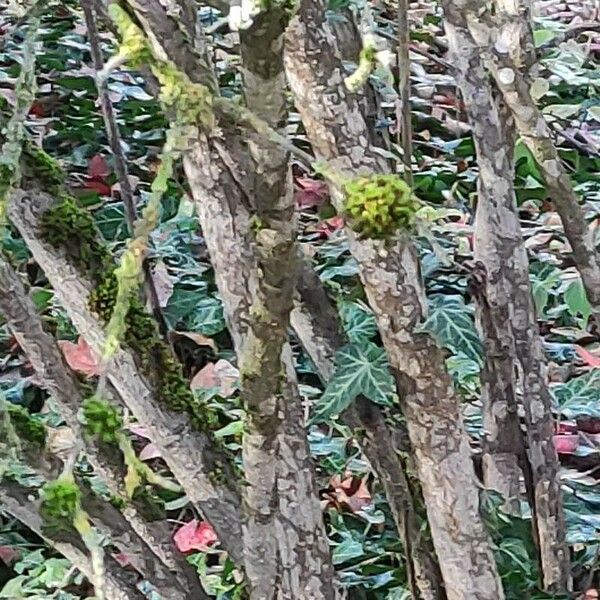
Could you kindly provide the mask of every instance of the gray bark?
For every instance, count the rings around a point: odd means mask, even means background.
[[[83,573],[91,581],[93,577],[93,572],[90,560],[87,555],[79,540],[74,535],[72,540],[64,540],[56,541],[49,538],[44,534],[42,521],[39,512],[39,500],[32,498],[32,490],[20,486],[7,480],[0,481],[0,490],[2,494],[0,507],[45,540],[52,547],[61,554]],[[107,600],[144,600],[145,595],[137,589],[135,580],[131,574],[122,569],[112,557],[105,556],[104,595]]]
[[[287,169],[287,154],[251,135],[250,155],[235,129],[222,121],[219,134],[201,130],[184,155],[184,167],[198,211],[199,218],[241,367],[242,383],[248,422],[244,443],[245,489],[245,560],[252,598],[334,598],[333,571],[319,504],[298,391],[286,334],[294,287],[293,262],[295,257],[293,211]],[[285,113],[284,80],[281,59],[284,12],[270,8],[257,17],[252,29],[242,35],[244,87],[247,104],[274,126],[282,125]],[[159,2],[144,0],[142,8],[137,2],[131,7],[143,25],[156,52],[166,54],[191,81],[205,85],[218,97],[215,79],[206,54],[194,52],[185,36],[180,35],[180,27]],[[255,207],[258,219],[254,221],[256,234],[253,240],[247,217]],[[240,265],[231,254],[241,248]]]
[[[362,396],[340,416],[344,423],[354,430],[361,430],[365,433],[360,439],[361,448],[381,482],[399,535],[403,543],[407,568],[407,577],[412,596],[424,600],[444,600],[446,596],[434,548],[424,522],[426,518],[420,485],[411,479],[409,472],[412,468],[410,444],[407,431],[401,420],[385,414],[379,407]],[[335,353],[347,342],[343,333],[339,317],[316,273],[306,264],[301,268],[298,286],[299,297],[291,317],[291,323],[301,343],[315,365],[320,376],[326,383],[333,373]]]
[[[512,147],[506,144],[506,130],[497,108],[481,59],[479,46],[469,29],[477,21],[478,5],[467,0],[463,2],[444,2],[445,24],[454,65],[471,125],[476,148],[479,168],[477,221],[475,246],[486,267],[486,295],[494,325],[489,333],[488,349],[502,353],[501,364],[508,370],[507,362],[511,354],[515,356],[523,391],[523,406],[527,424],[528,454],[533,480],[534,530],[537,534],[545,586],[552,590],[565,589],[569,572],[568,550],[565,539],[565,528],[558,475],[559,465],[552,441],[553,425],[550,396],[546,380],[546,372],[530,289],[528,263],[517,212],[513,184]],[[489,391],[501,394],[498,408],[490,411],[490,417],[496,421],[491,429],[493,444],[502,444],[501,435],[493,436],[495,426],[500,422],[507,432],[514,432],[514,424],[505,421],[516,408],[503,389]],[[500,446],[498,470],[503,467],[504,447]],[[513,485],[511,480],[502,485]]]
[[[514,117],[519,133],[536,160],[542,172],[548,193],[562,221],[566,236],[571,247],[573,260],[581,276],[596,322],[600,324],[600,257],[596,248],[593,233],[587,221],[579,199],[559,156],[549,127],[530,94],[527,82],[507,58],[499,54],[497,61],[490,61],[491,71],[498,86]]]
[[[408,240],[402,239],[389,248],[383,243],[359,240],[347,229],[352,253],[359,263],[361,280],[378,321],[379,330],[398,384],[424,496],[433,537],[448,598],[500,599],[503,595],[490,542],[479,513],[478,490],[471,460],[469,444],[462,426],[458,400],[444,366],[443,354],[430,337],[415,332],[425,312],[424,295],[414,248]],[[331,168],[351,176],[360,172],[387,171],[386,164],[369,148],[367,128],[354,97],[345,92],[341,66],[325,16],[324,2],[302,0],[298,13],[288,31],[285,56],[288,79],[309,138],[318,157],[330,161]]]

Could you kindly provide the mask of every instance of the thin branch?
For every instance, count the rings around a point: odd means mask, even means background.
[[[410,79],[410,63],[409,48],[410,42],[408,18],[408,0],[398,0],[397,15],[397,28],[398,42],[397,51],[399,99],[397,103],[396,117],[397,141],[403,152],[402,157],[404,165],[404,177],[409,186],[413,186],[412,159],[412,129],[410,95],[411,90]]]
[[[212,439],[207,431],[200,431],[191,425],[188,415],[176,412],[165,405],[153,376],[160,380],[162,373],[151,373],[139,369],[140,359],[131,350],[120,349],[115,356],[107,377],[141,425],[147,427],[153,442],[157,444],[165,461],[191,501],[213,525],[223,545],[235,561],[241,564],[242,559],[239,541],[241,537],[240,498],[234,473],[222,448]],[[9,203],[9,217],[22,236],[37,262],[43,270],[75,326],[97,355],[102,352],[106,339],[103,325],[90,311],[87,305],[89,295],[94,286],[65,256],[64,252],[55,248],[39,237],[40,219],[44,213],[56,204],[56,199],[40,192],[19,192],[13,193]]]
[[[569,27],[564,31],[559,33],[553,38],[538,47],[536,51],[539,56],[548,51],[555,48],[561,44],[569,40],[574,39],[587,32],[600,32],[600,22],[596,21],[592,21],[590,22],[578,23]]]
[[[110,97],[107,78],[96,77],[96,82],[109,144],[112,151],[120,187],[120,194],[124,204],[126,217],[130,233],[133,234],[137,217],[136,204],[128,172],[126,159],[124,154],[115,112]],[[104,66],[99,33],[94,14],[93,0],[82,0],[82,4],[94,67],[97,74],[102,72]],[[167,333],[168,329],[148,261],[144,259],[142,264],[144,279],[144,289],[160,331],[167,342],[171,343]]]
[[[573,253],[573,259],[582,279],[596,322],[600,323],[600,255],[596,249],[592,230],[587,222],[585,214],[553,141],[552,134],[544,117],[531,96],[527,82],[523,76],[507,56],[492,49],[493,56],[487,62],[497,84],[514,117],[517,128],[525,143],[533,155],[542,172],[549,195],[560,215],[565,232]]]

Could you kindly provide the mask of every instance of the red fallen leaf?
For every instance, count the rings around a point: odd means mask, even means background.
[[[34,102],[31,106],[28,114],[31,116],[42,117],[46,116],[46,109],[43,103],[39,102]]]
[[[321,233],[326,237],[330,236],[336,231],[344,227],[344,220],[342,216],[338,215],[320,222],[317,226],[317,230]]]
[[[214,544],[218,539],[214,530],[208,522],[204,521],[200,521],[194,519],[184,525],[174,534],[173,539],[178,550],[184,553],[195,550],[206,551],[210,545]]]
[[[70,368],[88,376],[96,376],[101,373],[100,362],[84,338],[80,336],[76,344],[69,341],[59,341],[58,344],[62,351],[66,361]]]
[[[125,568],[132,565],[131,559],[130,559],[129,555],[123,552],[119,552],[115,554],[114,553],[113,557],[118,564],[123,568]]]
[[[558,454],[573,454],[577,449],[579,445],[579,436],[575,435],[570,435],[561,434],[553,436],[553,442],[556,450]]]
[[[96,191],[99,195],[104,196],[111,196],[111,186],[103,181],[99,179],[90,179],[85,182],[84,187],[91,190]]]
[[[6,545],[2,545],[0,548],[0,559],[5,565],[9,566],[15,562],[20,559],[20,552],[16,549],[10,546]]]
[[[297,205],[302,208],[308,208],[322,205],[329,196],[327,184],[323,181],[316,180],[308,177],[303,177],[296,180],[299,189],[296,190],[295,195],[295,200]]]
[[[110,169],[105,159],[100,155],[96,154],[89,160],[88,165],[88,175],[93,179],[103,179],[110,174]]]
[[[584,361],[584,363],[594,368],[600,368],[600,357],[593,354],[582,347],[578,345],[575,345],[575,349],[580,358]]]
[[[140,460],[144,461],[149,460],[156,458],[161,458],[161,453],[158,447],[154,443],[150,443],[144,447],[141,451],[139,455]]]

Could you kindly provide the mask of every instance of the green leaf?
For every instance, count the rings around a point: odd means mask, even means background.
[[[206,290],[203,288],[198,288],[192,289],[184,288],[180,285],[175,285],[164,312],[165,318],[171,327],[176,327],[178,323],[182,321],[192,313],[197,305],[206,297]]]
[[[127,225],[125,221],[124,210],[122,203],[116,203],[107,205],[100,209],[95,214],[95,219],[98,227],[104,238],[109,241],[120,240],[126,239],[128,234]]]
[[[6,583],[0,592],[0,598],[6,598],[15,599],[24,597],[24,592],[23,585],[28,579],[25,575],[20,575],[13,578]]]
[[[561,413],[568,418],[572,418],[585,415],[595,417],[600,417],[600,369],[594,369],[583,375],[569,380],[568,382],[556,385],[551,388],[553,394],[560,407]]]
[[[438,296],[433,301],[433,305],[429,316],[419,329],[432,335],[440,344],[455,354],[461,354],[481,364],[483,355],[483,347],[474,325],[471,310],[465,304],[460,296]]]
[[[392,405],[395,391],[394,381],[390,373],[387,358],[384,350],[373,343],[363,341],[359,344],[349,344],[340,349],[335,355],[335,370],[323,394],[317,404],[313,422],[319,422],[325,420],[333,415],[339,414],[349,406],[357,396],[363,395],[372,401],[384,405]]]
[[[205,297],[198,301],[193,310],[186,320],[186,328],[190,331],[198,332],[209,337],[225,330],[226,324],[223,313],[223,308],[220,300],[214,297]]]
[[[353,559],[359,558],[364,555],[364,550],[361,542],[350,537],[348,537],[334,548],[332,554],[332,561],[334,565],[338,565]]]
[[[348,337],[351,342],[358,343],[362,340],[368,340],[374,337],[377,332],[377,327],[376,320],[370,309],[356,302],[350,302],[344,301],[337,304],[343,324],[344,329]]]
[[[570,283],[564,294],[564,298],[570,313],[574,316],[582,315],[584,321],[583,328],[585,329],[592,311],[591,306],[587,298],[586,292],[581,279],[578,278]]]

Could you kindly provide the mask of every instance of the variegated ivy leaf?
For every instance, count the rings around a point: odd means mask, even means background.
[[[454,354],[462,354],[481,364],[483,355],[483,346],[476,330],[470,308],[466,306],[460,296],[448,296],[444,295],[435,297],[432,302],[428,319],[421,325],[420,330],[431,334],[438,342],[442,346],[448,349]]]
[[[350,344],[343,347],[336,353],[335,362],[335,371],[316,406],[316,412],[311,422],[321,422],[334,415],[340,414],[352,403],[357,396],[362,395],[374,402],[384,405],[391,405],[394,400],[395,388],[384,349],[379,347],[373,343],[363,339],[360,344]]]
[[[350,341],[354,343],[358,343],[362,340],[368,340],[374,337],[377,332],[377,326],[375,318],[372,312],[366,307],[356,302],[351,302],[343,301],[338,304],[338,308],[343,324],[344,329]]]
[[[554,397],[559,405],[561,414],[567,418],[574,418],[580,416],[600,417],[600,369],[594,369],[583,375],[570,379],[568,382],[555,385],[551,388]]]

